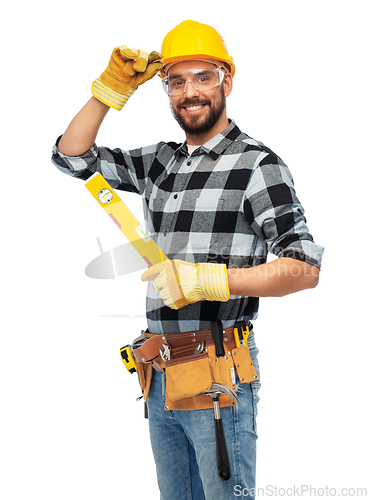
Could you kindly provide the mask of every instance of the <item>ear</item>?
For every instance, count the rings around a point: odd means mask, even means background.
[[[232,90],[233,86],[233,79],[231,73],[226,73],[224,77],[223,83],[225,95],[225,97],[228,97],[230,94]]]

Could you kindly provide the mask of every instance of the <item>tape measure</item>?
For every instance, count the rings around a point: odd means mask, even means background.
[[[120,354],[123,362],[125,366],[130,373],[134,373],[137,372],[137,369],[132,350],[131,345],[126,345],[120,348]]]

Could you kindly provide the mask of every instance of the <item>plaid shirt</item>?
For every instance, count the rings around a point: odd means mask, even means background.
[[[239,130],[233,120],[228,127],[189,156],[186,141],[182,144],[161,142],[155,145],[129,151],[94,146],[80,157],[69,157],[59,153],[56,145],[53,150],[53,162],[62,171],[73,176],[85,179],[98,170],[106,178],[113,188],[134,192],[142,196],[147,231],[169,258],[178,258],[193,262],[221,262],[232,268],[250,267],[266,263],[268,251],[280,257],[294,258],[320,267],[323,248],[315,244],[306,224],[303,207],[296,196],[290,171],[280,158],[268,148]],[[189,305],[177,311],[164,306],[160,296],[149,282],[147,296],[147,318],[149,331],[156,333],[172,333],[208,328],[211,320],[217,317],[223,321],[224,327],[233,325],[236,320],[257,318],[259,298],[232,296],[227,303],[216,303],[205,301]]]

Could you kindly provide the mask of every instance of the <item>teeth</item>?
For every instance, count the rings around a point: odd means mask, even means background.
[[[196,106],[191,106],[186,108],[187,110],[192,111],[196,111],[202,108],[204,106],[202,105],[198,105]]]

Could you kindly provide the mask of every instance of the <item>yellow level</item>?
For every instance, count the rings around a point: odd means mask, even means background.
[[[96,172],[86,181],[85,185],[90,192],[100,205],[110,217],[149,266],[152,266],[168,259],[152,238],[147,235],[139,222],[100,173]]]

